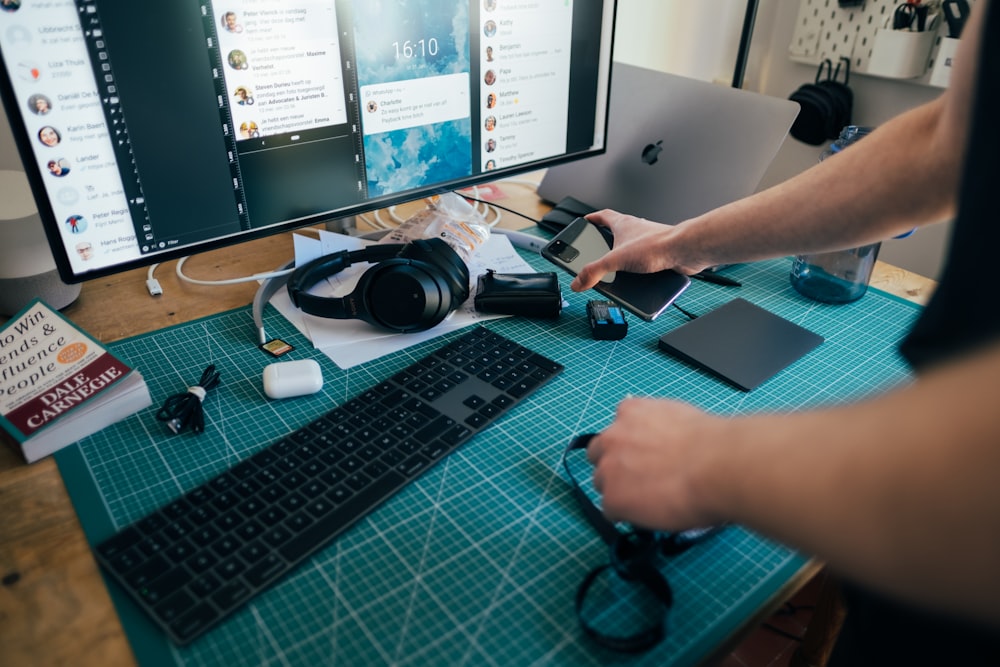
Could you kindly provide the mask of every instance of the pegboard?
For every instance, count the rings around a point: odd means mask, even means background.
[[[841,8],[836,0],[800,0],[799,11],[789,49],[789,59],[799,63],[817,65],[828,58],[836,64],[842,56],[851,59],[851,74],[866,74],[871,56],[877,30],[884,27],[896,8],[904,0],[867,0],[859,7]],[[918,84],[931,85],[931,76],[941,43],[941,38],[947,35],[946,23],[940,18],[926,73],[919,77],[905,80]],[[968,0],[970,7],[975,5],[975,0]]]

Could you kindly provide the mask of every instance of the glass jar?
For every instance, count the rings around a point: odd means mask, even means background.
[[[837,251],[796,256],[793,261],[790,277],[791,284],[800,294],[815,300],[828,303],[848,303],[860,298],[866,293],[881,244],[877,242],[863,247]],[[821,156],[821,161],[839,152],[868,134],[872,128],[852,126],[845,126],[839,136]]]

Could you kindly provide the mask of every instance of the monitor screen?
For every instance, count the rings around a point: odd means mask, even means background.
[[[137,3],[129,0],[0,0],[0,92],[62,278],[74,282],[487,181],[604,151],[615,0],[394,0],[175,0]]]

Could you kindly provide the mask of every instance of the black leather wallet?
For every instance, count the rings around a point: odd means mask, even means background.
[[[562,306],[562,297],[556,272],[526,273],[522,274],[500,273],[490,270],[478,277],[478,287],[474,301],[476,311],[489,313],[554,318],[560,314]]]

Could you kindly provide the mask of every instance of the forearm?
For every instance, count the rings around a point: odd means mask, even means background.
[[[738,521],[822,558],[836,569],[857,580],[915,601],[977,615],[1000,624],[1000,458],[1000,343],[962,362],[927,375],[912,386],[875,400],[847,407],[790,415],[765,415],[729,420],[727,446],[707,450],[711,460],[696,485],[715,515]]]

